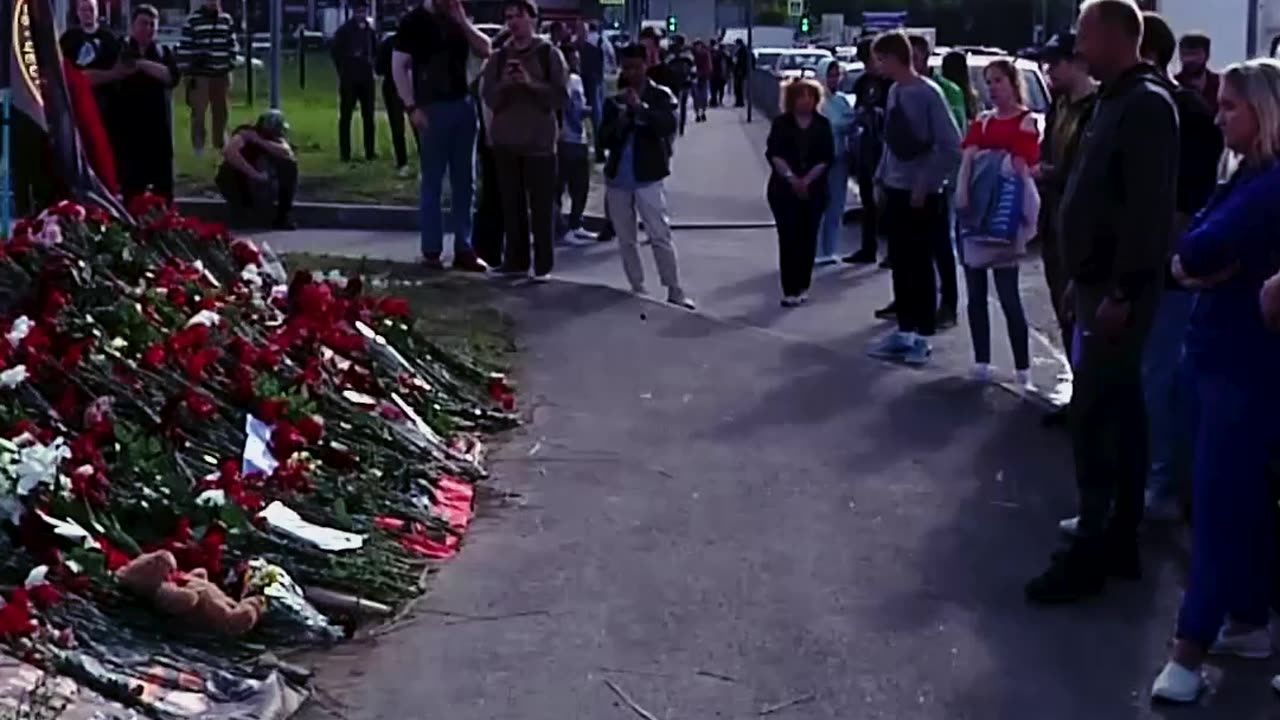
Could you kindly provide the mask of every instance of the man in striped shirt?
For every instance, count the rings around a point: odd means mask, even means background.
[[[183,75],[188,78],[187,99],[192,111],[191,122],[191,141],[197,156],[203,149],[206,137],[205,122],[206,108],[210,111],[212,118],[212,141],[215,148],[220,149],[224,146],[228,109],[228,96],[231,85],[231,74],[238,51],[233,20],[230,15],[222,11],[218,0],[205,0],[204,4],[189,16],[183,28],[178,50],[178,61]]]

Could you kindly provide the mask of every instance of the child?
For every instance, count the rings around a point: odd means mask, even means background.
[[[556,192],[557,209],[556,216],[557,223],[556,234],[560,241],[569,244],[583,244],[596,240],[596,235],[582,227],[582,220],[589,191],[590,157],[584,126],[584,118],[586,111],[586,100],[584,84],[580,73],[580,58],[576,46],[571,43],[564,43],[561,47],[569,72],[568,97],[561,122],[561,131],[558,146],[558,158],[559,168]],[[570,210],[567,220],[559,208],[566,189],[570,198]]]

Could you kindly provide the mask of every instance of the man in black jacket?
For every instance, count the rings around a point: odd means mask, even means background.
[[[351,157],[350,127],[352,112],[358,102],[362,121],[365,156],[369,161],[375,158],[375,132],[374,113],[375,87],[374,72],[378,51],[377,35],[368,17],[368,4],[363,0],[358,0],[352,6],[352,16],[335,33],[331,47],[331,55],[337,71],[339,83],[339,150],[342,161],[349,162]]]
[[[648,50],[641,45],[629,45],[620,52],[620,92],[605,104],[601,133],[608,155],[604,170],[607,180],[606,203],[609,216],[618,238],[625,272],[634,292],[645,294],[645,278],[637,244],[637,213],[643,222],[654,253],[660,280],[666,288],[670,304],[692,309],[695,305],[686,295],[680,283],[676,256],[667,215],[663,182],[670,172],[671,147],[677,130],[676,99],[670,90],[651,81],[648,72]]]
[[[1144,24],[1134,0],[1087,0],[1081,10],[1076,47],[1102,85],[1096,110],[1082,140],[1060,205],[1059,228],[1075,320],[1075,383],[1071,415],[1075,469],[1081,510],[1070,546],[1054,555],[1049,570],[1026,585],[1027,600],[1037,603],[1072,602],[1101,591],[1108,577],[1136,579],[1142,576],[1136,537],[1143,514],[1145,479],[1149,468],[1147,421],[1141,382],[1142,351],[1160,299],[1174,218],[1178,164],[1178,117],[1166,79],[1138,55]]]

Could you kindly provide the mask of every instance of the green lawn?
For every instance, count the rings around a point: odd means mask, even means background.
[[[298,59],[288,52],[282,62],[281,105],[291,127],[290,138],[299,156],[300,172],[299,200],[416,205],[418,196],[416,148],[411,137],[407,138],[410,166],[415,170],[411,177],[403,179],[397,177],[389,127],[378,91],[376,115],[378,159],[369,163],[363,160],[362,130],[357,111],[352,120],[352,143],[354,162],[344,163],[339,160],[337,133],[338,98],[336,73],[326,53],[320,52],[307,55],[305,89],[300,86]],[[212,180],[219,160],[218,155],[208,147],[202,157],[196,157],[190,143],[190,111],[185,101],[185,93],[180,89],[175,91],[174,134],[178,196],[218,196]],[[256,70],[252,102],[248,96],[245,70],[240,68],[234,75],[229,128],[253,121],[260,112],[269,107],[269,79],[264,69]],[[593,176],[598,176],[598,166],[593,166]]]
[[[299,86],[299,62],[291,54],[282,62],[281,106],[291,126],[290,139],[298,154],[301,171],[299,199],[317,201],[374,202],[385,204],[413,204],[417,202],[416,155],[412,138],[407,138],[411,165],[416,171],[408,180],[397,177],[389,127],[379,97],[377,101],[377,160],[342,163],[338,156],[337,113],[338,103],[336,73],[326,53],[312,53],[307,57],[305,89]],[[178,194],[188,196],[217,195],[212,178],[220,158],[208,147],[202,157],[196,157],[190,143],[190,111],[180,88],[175,94],[174,133]],[[235,72],[229,126],[248,123],[269,106],[269,81],[266,71],[259,68],[254,79],[254,98],[249,102],[245,70]],[[352,123],[353,157],[363,158],[362,132],[357,111]]]

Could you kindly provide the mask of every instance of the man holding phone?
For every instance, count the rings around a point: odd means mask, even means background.
[[[529,230],[533,238],[532,269],[534,281],[545,280],[554,265],[555,195],[557,175],[557,149],[560,133],[560,118],[568,97],[568,71],[561,50],[534,34],[538,8],[533,0],[504,0],[504,14],[510,39],[485,65],[481,74],[481,96],[494,115],[489,129],[502,198],[506,244],[502,275],[519,278],[527,276],[531,266]]]
[[[421,182],[420,197],[422,262],[428,269],[442,269],[443,223],[442,197],[444,173],[448,169],[451,187],[451,222],[454,235],[454,269],[483,273],[488,267],[477,256],[471,246],[474,150],[477,132],[477,109],[468,85],[467,62],[472,54],[485,59],[491,55],[490,39],[469,21],[459,0],[426,0],[407,14],[400,23],[392,53],[392,74],[395,86],[419,139]]]
[[[668,303],[689,309],[696,307],[680,285],[676,253],[667,214],[663,182],[669,173],[673,142],[678,129],[677,102],[671,90],[652,81],[649,76],[651,51],[642,45],[630,45],[619,52],[621,67],[619,82],[621,92],[606,103],[601,129],[602,143],[609,153],[604,170],[607,182],[606,207],[618,237],[624,270],[633,291],[638,294],[646,293],[644,272],[637,245],[637,215],[642,219],[653,250],[660,280],[666,288]]]

